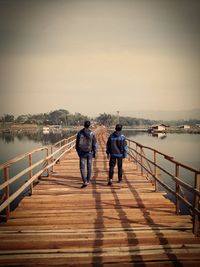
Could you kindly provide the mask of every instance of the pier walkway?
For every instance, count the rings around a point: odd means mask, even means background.
[[[12,265],[25,266],[103,266],[200,266],[200,237],[195,237],[192,231],[192,221],[190,215],[176,215],[175,205],[167,199],[165,193],[157,192],[151,182],[139,172],[133,162],[128,159],[124,160],[124,176],[122,185],[117,183],[116,171],[113,186],[107,186],[108,166],[108,160],[106,159],[105,146],[107,134],[97,134],[99,148],[97,157],[93,162],[93,176],[91,184],[84,188],[81,188],[82,183],[79,170],[79,160],[74,148],[67,155],[55,165],[53,173],[48,177],[41,177],[34,185],[32,195],[24,198],[15,211],[11,212],[9,220],[5,223],[0,223],[0,266]]]

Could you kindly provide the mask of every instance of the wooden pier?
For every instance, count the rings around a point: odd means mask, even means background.
[[[97,157],[93,162],[93,175],[91,183],[86,188],[81,188],[82,183],[79,170],[79,160],[74,149],[70,150],[54,167],[53,172],[47,177],[42,177],[34,182],[32,195],[24,198],[20,203],[16,210],[10,213],[8,221],[0,224],[0,266],[14,265],[23,266],[123,266],[200,266],[200,238],[193,234],[192,216],[188,215],[177,215],[175,205],[167,198],[165,193],[155,191],[155,187],[140,171],[132,160],[124,159],[124,175],[122,184],[117,183],[117,175],[115,170],[114,182],[112,186],[107,186],[108,168],[108,163],[105,152],[106,133],[99,133],[97,136],[99,148]]]

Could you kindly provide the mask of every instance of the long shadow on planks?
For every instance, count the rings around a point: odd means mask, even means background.
[[[101,193],[97,191],[97,187],[96,180],[98,179],[99,169],[97,166],[96,161],[95,159],[93,168],[95,175],[93,176],[92,189],[92,194],[95,200],[95,206],[97,214],[96,219],[94,223],[95,235],[95,237],[93,245],[93,251],[92,262],[92,266],[97,266],[97,265],[101,266],[102,264],[102,260],[103,248],[102,250],[103,245],[103,241],[104,235],[102,230],[98,229],[99,227],[99,223],[101,226],[101,228],[104,228],[103,214],[103,209],[101,206],[102,201],[101,197]],[[98,254],[95,249],[98,247]]]
[[[128,180],[126,175],[124,173],[124,179],[126,182],[130,191],[140,207],[140,210],[146,222],[150,227],[157,237],[164,250],[166,255],[174,266],[182,267],[183,266],[179,261],[177,257],[173,252],[173,250],[174,249],[170,248],[170,243],[159,228],[160,225],[155,223],[155,222],[150,215],[149,210],[148,212],[145,208],[145,206],[140,196],[133,186]],[[119,201],[117,198],[117,194],[113,191],[114,196],[116,200],[116,202],[120,202]],[[121,217],[122,219],[125,215],[123,211],[121,211]],[[168,244],[168,246],[166,250],[165,245]],[[155,226],[159,226],[155,228]]]

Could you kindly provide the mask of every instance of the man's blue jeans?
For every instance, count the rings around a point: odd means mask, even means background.
[[[83,182],[90,182],[91,175],[92,171],[92,153],[90,154],[88,154],[80,157],[80,169],[81,175]],[[85,163],[87,163],[87,176],[85,173]]]

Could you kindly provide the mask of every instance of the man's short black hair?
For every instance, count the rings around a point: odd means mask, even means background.
[[[90,124],[90,120],[89,122],[88,120],[84,122],[84,126],[85,128],[89,128],[91,123]]]
[[[122,125],[121,124],[117,124],[115,128],[116,131],[121,131],[122,129]]]

